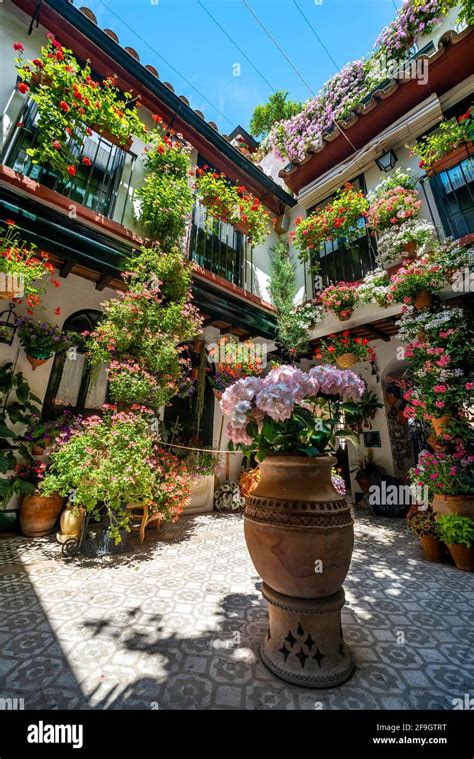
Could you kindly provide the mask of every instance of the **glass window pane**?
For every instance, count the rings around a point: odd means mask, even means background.
[[[59,387],[53,402],[54,405],[63,406],[70,406],[75,407],[77,404],[85,363],[85,355],[78,352],[75,352],[75,359],[65,358]]]
[[[94,408],[97,409],[102,407],[106,400],[107,388],[107,365],[103,364],[95,377],[89,381],[85,402],[85,408],[90,409]]]

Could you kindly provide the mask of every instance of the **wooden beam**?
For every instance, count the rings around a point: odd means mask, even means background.
[[[109,275],[104,275],[97,281],[96,286],[96,290],[101,291],[105,289],[112,281],[113,277]]]
[[[60,268],[59,271],[59,276],[62,278],[67,278],[71,271],[74,266],[74,261],[68,258]]]
[[[377,328],[369,324],[365,324],[360,326],[369,333],[378,339],[381,339],[386,342],[390,342],[390,336],[383,332]]]

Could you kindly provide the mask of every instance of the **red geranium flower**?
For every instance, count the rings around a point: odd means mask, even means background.
[[[63,112],[67,113],[69,111],[69,107],[68,103],[63,100],[61,102],[60,100],[59,106]]]
[[[76,168],[72,165],[70,165],[67,170],[68,172],[71,176],[75,176],[76,172]]]
[[[52,147],[56,150],[61,150],[61,148],[62,146],[60,141],[58,140],[54,140],[52,144]]]
[[[59,316],[61,313],[61,308],[59,307],[57,307],[54,312],[55,315]]]
[[[87,166],[91,166],[91,162],[92,163],[89,157],[85,156],[83,156],[82,159],[82,163],[86,165]]]
[[[15,42],[13,45],[13,49],[17,51],[23,51],[24,49],[24,47],[22,43],[20,42]]]
[[[28,88],[29,89],[27,84],[23,82],[20,82],[17,88],[20,93],[25,94],[28,92]]]

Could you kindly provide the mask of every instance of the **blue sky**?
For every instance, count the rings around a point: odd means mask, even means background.
[[[87,0],[86,4],[97,16],[99,26],[114,30],[123,46],[130,46],[136,49],[143,63],[151,63],[157,68],[161,78],[174,86],[176,93],[185,95],[193,107],[203,111],[207,119],[216,121],[221,132],[227,133],[239,123],[246,128],[255,106],[266,101],[273,89],[287,89],[294,100],[305,100],[312,96],[303,79],[315,93],[336,70],[333,62],[321,46],[296,6],[294,0],[247,0],[248,4],[274,37],[301,75],[302,80],[261,28],[241,0],[199,0],[248,57],[268,82],[264,80],[218,27],[196,0]],[[369,52],[379,32],[394,16],[401,0],[295,0],[339,67]],[[184,81],[172,67],[189,81]]]

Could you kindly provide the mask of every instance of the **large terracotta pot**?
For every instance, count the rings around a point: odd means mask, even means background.
[[[458,569],[470,572],[474,572],[474,544],[469,548],[463,545],[447,544],[448,549]]]
[[[446,554],[445,544],[433,536],[426,535],[419,538],[423,547],[425,558],[429,561],[441,563],[445,560]]]
[[[53,530],[63,504],[63,497],[58,494],[50,496],[44,496],[36,494],[32,496],[25,496],[22,501],[20,508],[20,524],[23,535],[30,537],[37,537],[50,534]]]
[[[474,520],[474,496],[470,495],[462,495],[452,496],[440,494],[435,494],[432,503],[432,508],[435,513],[442,514],[456,514],[456,515],[468,517]]]
[[[320,688],[338,685],[348,679],[353,670],[352,657],[342,637],[341,610],[344,603],[344,593],[341,587],[349,568],[353,546],[353,522],[347,502],[337,493],[331,482],[331,468],[337,460],[332,456],[306,457],[284,455],[267,457],[260,465],[261,477],[257,487],[246,499],[244,518],[245,537],[250,555],[257,571],[263,580],[263,594],[269,605],[269,628],[261,647],[262,659],[272,672],[288,682],[308,687]]]

